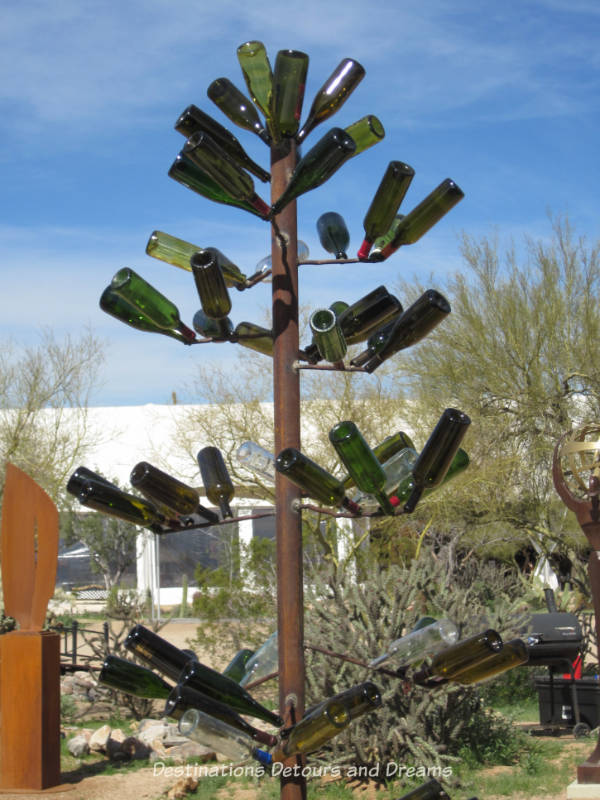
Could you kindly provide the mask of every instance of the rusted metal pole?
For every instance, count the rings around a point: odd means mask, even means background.
[[[294,367],[299,351],[298,305],[297,232],[296,201],[291,201],[275,219],[272,226],[272,303],[274,346],[273,365],[274,389],[275,455],[287,447],[300,448],[300,378]],[[299,719],[304,711],[304,679],[303,626],[304,612],[301,513],[293,508],[300,497],[299,489],[277,472],[276,480],[277,605],[278,609],[279,681],[280,713],[287,725]],[[271,147],[271,195],[273,203],[283,192],[296,163],[296,147],[294,141],[287,140],[279,147]],[[301,773],[299,761],[294,759],[284,765],[293,769],[281,776],[281,800],[301,800],[306,797],[306,783]]]

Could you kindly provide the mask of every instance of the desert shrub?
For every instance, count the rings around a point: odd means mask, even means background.
[[[513,728],[484,707],[476,688],[453,685],[427,690],[366,667],[371,659],[385,651],[390,642],[412,629],[421,616],[446,617],[457,623],[461,639],[491,626],[506,638],[513,637],[528,615],[516,576],[491,564],[473,562],[449,569],[444,553],[427,550],[405,565],[390,563],[383,569],[377,560],[363,560],[359,581],[343,571],[314,575],[306,597],[305,639],[307,646],[307,705],[311,704],[365,680],[373,680],[381,690],[383,703],[381,708],[359,719],[342,735],[333,739],[322,755],[325,763],[359,767],[369,770],[378,764],[392,762],[439,768],[460,756],[461,749],[473,741],[475,758],[489,757],[497,741],[511,739]],[[366,665],[362,666],[311,650],[312,645],[340,654],[347,654]]]

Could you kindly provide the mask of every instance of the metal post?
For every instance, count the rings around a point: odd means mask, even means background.
[[[75,665],[77,660],[78,634],[78,624],[79,624],[77,620],[72,620],[72,664]]]
[[[293,365],[297,358],[299,347],[298,306],[297,231],[296,203],[292,200],[275,219],[272,228],[272,302],[274,349],[273,363],[274,395],[275,455],[288,446],[300,449],[300,392],[299,375]],[[303,595],[303,575],[301,513],[293,509],[293,503],[300,498],[300,491],[282,475],[276,475],[277,604],[278,608],[279,678],[280,713],[288,724],[298,720],[304,712]],[[296,163],[296,144],[289,139],[282,144],[271,148],[271,197],[273,203],[283,192]],[[304,777],[293,773],[281,778],[281,800],[299,800],[306,797],[306,783]],[[297,766],[299,762],[295,759],[285,766]]]

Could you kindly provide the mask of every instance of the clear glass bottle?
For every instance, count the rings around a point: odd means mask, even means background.
[[[369,662],[369,667],[373,668],[379,666],[392,658],[403,667],[416,664],[457,642],[458,638],[458,630],[455,624],[447,619],[441,619],[411,632],[393,641],[388,647],[385,653]]]
[[[219,720],[196,709],[188,709],[181,717],[178,724],[179,732],[184,736],[227,756],[234,761],[244,761],[252,758],[265,765],[272,764],[272,756],[266,751],[258,749],[251,737]]]
[[[236,452],[236,456],[241,465],[252,472],[274,484],[276,472],[274,455],[253,441],[247,441],[242,443]]]
[[[258,649],[247,662],[244,675],[240,681],[240,685],[244,687],[253,682],[273,673],[278,671],[278,634],[276,630]]]

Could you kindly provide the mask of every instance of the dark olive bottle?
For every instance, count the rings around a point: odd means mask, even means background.
[[[230,195],[219,185],[185,155],[179,153],[168,172],[168,176],[198,194],[212,201],[246,210],[262,219],[265,215],[245,200],[239,200]]]
[[[396,319],[377,331],[369,337],[367,349],[354,358],[351,363],[355,366],[364,368],[367,372],[372,373],[385,361],[397,353],[417,343],[431,332],[451,311],[450,305],[444,296],[435,290],[430,289],[425,292],[407,309]]]
[[[229,195],[240,202],[246,202],[256,209],[261,215],[266,216],[269,212],[269,206],[256,194],[252,177],[239,166],[208,134],[201,132],[196,132],[187,140],[182,152]]]
[[[450,800],[448,795],[438,781],[432,778],[431,780],[401,796],[398,800]]]
[[[151,630],[137,623],[129,632],[124,642],[124,648],[175,682],[179,680],[180,675],[185,666],[190,660],[194,660],[189,653],[185,652]]]
[[[456,643],[436,654],[432,659],[430,664],[422,667],[413,677],[414,683],[434,685],[443,680],[455,680],[463,671],[472,669],[479,663],[484,661],[502,650],[503,644],[501,637],[496,631],[489,629],[483,632]]]
[[[326,212],[319,217],[317,221],[317,230],[321,244],[326,251],[333,254],[336,259],[347,259],[346,251],[349,245],[350,239],[350,235],[345,222],[342,216],[335,212]]]
[[[238,343],[245,347],[268,356],[273,356],[273,349],[274,347],[272,331],[251,322],[244,321],[235,326],[234,334],[237,338]]]
[[[347,346],[342,332],[337,320],[335,313],[329,309],[317,309],[310,317],[310,327],[313,334],[313,342],[316,346],[322,359],[333,363],[337,363],[342,361],[347,351]]]
[[[462,412],[453,408],[447,408],[442,414],[437,424],[418,457],[413,469],[412,479],[414,484],[411,494],[404,506],[405,513],[412,513],[423,493],[427,489],[433,489],[441,484],[455,456],[471,422],[470,418]]]
[[[401,161],[391,161],[388,166],[370,205],[363,221],[365,237],[357,255],[359,259],[366,260],[373,243],[377,238],[383,236],[389,229],[409,187],[415,173],[413,168]]]
[[[394,295],[393,297],[383,285],[376,288],[341,312],[338,316],[338,322],[347,344],[355,344],[365,340],[372,333],[401,314],[403,309],[399,300]],[[305,348],[306,356],[312,364],[320,360],[319,352],[315,345],[310,345]]]
[[[246,665],[249,659],[253,656],[255,651],[245,648],[238,651],[230,662],[223,671],[222,674],[239,684],[246,671]]]
[[[217,447],[209,446],[198,451],[197,458],[207,497],[211,503],[219,507],[222,517],[232,517],[233,515],[229,504],[234,495],[234,487],[230,477],[221,452]]]
[[[225,319],[233,307],[222,271],[216,258],[205,250],[194,254],[190,260],[195,283],[204,313],[212,319]]]
[[[529,659],[529,652],[525,643],[520,638],[504,642],[502,649],[474,666],[464,670],[457,675],[454,682],[464,685],[471,685],[481,683],[518,666],[526,664]]]
[[[207,316],[204,311],[200,309],[194,314],[193,321],[193,326],[197,333],[204,337],[212,339],[216,341],[228,341],[233,333],[233,324],[229,317],[218,319],[214,319]]]
[[[365,75],[365,71],[360,63],[350,58],[344,58],[316,94],[307,118],[296,137],[297,143],[302,143],[306,137],[316,126],[330,117],[339,110]]]
[[[454,181],[446,179],[402,219],[396,228],[395,234],[391,241],[380,251],[378,255],[372,254],[370,260],[383,261],[402,246],[415,243],[463,198],[464,194]]]
[[[276,216],[290,202],[300,195],[318,187],[330,178],[355,151],[354,141],[341,128],[333,128],[318,141],[299,161],[284,192],[271,207],[270,217]]]
[[[366,682],[341,693],[309,709],[301,720],[290,729],[286,737],[282,739],[278,747],[273,753],[273,762],[281,762],[293,755],[306,754],[316,751],[324,744],[350,725],[355,719],[380,707],[382,702],[379,689],[372,682]]]
[[[298,450],[294,448],[286,448],[280,452],[275,461],[276,470],[301,489],[309,496],[327,506],[342,507],[354,513],[358,512],[358,506],[346,496],[343,484],[337,479]]]
[[[271,111],[271,103],[273,88],[273,74],[265,47],[262,42],[254,40],[243,43],[237,49],[237,56],[249,94],[253,101],[263,113],[269,126]]]
[[[194,133],[199,131],[207,134],[231,157],[242,167],[250,172],[264,182],[270,182],[270,173],[263,169],[251,159],[235,136],[226,128],[196,106],[192,104],[185,109],[179,117],[174,127],[180,133],[187,139]]]
[[[378,460],[382,465],[399,452],[408,448],[415,449],[413,441],[406,433],[400,431],[390,436],[389,436],[373,448],[373,452]],[[354,479],[350,476],[343,479],[344,488],[348,489],[355,485]]]
[[[282,721],[280,716],[266,708],[255,700],[249,693],[234,681],[197,661],[190,661],[185,666],[180,677],[180,683],[189,687],[233,709],[238,713],[258,718],[277,727],[281,727]]]
[[[389,228],[383,235],[376,238],[369,255],[369,261],[379,261],[383,260],[381,253],[389,243],[394,239],[397,230],[403,220],[405,215],[401,214],[397,214],[391,224]]]
[[[367,149],[380,142],[385,136],[385,130],[380,120],[375,115],[367,115],[344,129],[346,133],[355,143],[356,147],[351,156],[355,156]]]
[[[159,512],[154,505],[139,497],[124,492],[116,487],[90,480],[84,482],[80,492],[77,496],[80,503],[85,506],[133,524],[148,528],[157,533],[162,532],[162,526],[166,521],[164,515]]]
[[[459,449],[454,457],[440,486],[445,484],[450,480],[463,472],[469,466],[470,460],[468,455],[465,450]],[[410,496],[415,485],[412,473],[399,484],[393,493],[400,504],[406,502]],[[424,497],[435,489],[425,489],[422,496]]]
[[[144,460],[135,465],[130,475],[130,481],[133,486],[151,501],[163,505],[181,515],[187,515],[198,514],[214,524],[219,521],[218,515],[200,505],[198,491]]]
[[[98,677],[99,682],[124,693],[147,699],[167,699],[173,687],[151,670],[111,654],[106,657]]]
[[[223,112],[235,124],[258,135],[267,145],[271,145],[271,138],[265,127],[261,122],[259,116],[251,102],[226,78],[219,78],[212,82],[207,89],[207,95]]]
[[[247,722],[227,704],[207,695],[185,683],[181,683],[172,689],[168,696],[163,715],[179,720],[188,709],[193,708],[218,719],[238,730],[242,731],[250,736],[255,741],[271,746],[276,743],[276,738],[272,735],[257,729]]]
[[[365,440],[355,423],[351,421],[342,421],[333,427],[329,433],[329,438],[339,457],[359,489],[374,496],[384,512],[388,514],[394,514],[394,509],[383,489],[386,482],[386,476],[382,466]]]
[[[118,490],[118,487],[98,473],[94,472],[83,466],[80,466],[72,473],[66,486],[67,491],[74,496],[78,496],[82,490],[87,481],[97,482],[104,485]]]
[[[271,116],[274,135],[278,137],[293,137],[298,129],[301,115],[309,61],[308,54],[295,50],[280,50],[277,54],[273,74],[273,87]]]
[[[241,291],[246,287],[246,277],[237,266],[219,250],[213,247],[201,247],[160,231],[154,230],[146,244],[146,254],[167,263],[171,264],[187,271],[191,271],[190,259],[196,252],[207,251],[217,259],[228,287],[234,286]]]

